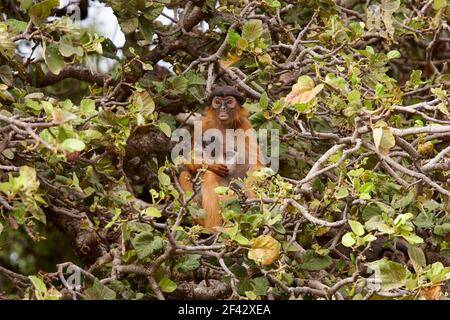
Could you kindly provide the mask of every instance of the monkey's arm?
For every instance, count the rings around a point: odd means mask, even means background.
[[[192,174],[195,174],[198,170],[203,168],[216,174],[222,177],[228,175],[229,170],[227,166],[223,164],[211,163],[211,161],[205,161],[205,160],[200,163],[194,163],[192,155],[193,154],[191,150],[191,152],[189,158],[193,160],[189,161],[187,161],[184,165],[187,171],[188,171]]]
[[[228,175],[229,170],[227,166],[223,164],[194,164],[189,163],[185,164],[185,166],[188,172],[189,171],[191,174],[195,174],[199,169],[204,168],[209,171],[213,172],[218,175],[222,177],[224,177]]]

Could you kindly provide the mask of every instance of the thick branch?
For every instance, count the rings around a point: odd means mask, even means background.
[[[96,84],[102,87],[107,77],[99,73],[93,72],[87,68],[75,65],[68,65],[63,69],[62,69],[58,75],[56,75],[50,72],[45,75],[44,79],[36,84],[36,87],[44,87],[52,85],[61,81],[68,78],[72,78],[83,81]]]

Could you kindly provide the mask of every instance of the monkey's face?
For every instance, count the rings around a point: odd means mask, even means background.
[[[239,105],[235,97],[231,96],[219,97],[221,96],[217,96],[212,99],[212,102],[211,106],[214,111],[217,118],[222,122],[226,123],[234,118],[236,110],[239,106]]]

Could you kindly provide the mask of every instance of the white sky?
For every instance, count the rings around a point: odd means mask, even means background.
[[[88,17],[80,23],[82,27],[95,29],[98,34],[108,38],[119,48],[123,47],[125,40],[125,35],[120,29],[117,18],[114,14],[112,9],[97,1],[89,0],[90,4],[88,10]],[[111,68],[114,62],[114,61],[104,58],[99,61],[98,62],[100,70],[105,72]],[[161,15],[155,19],[165,25],[169,25],[173,23],[171,20],[162,15]],[[172,71],[173,67],[171,64],[162,60],[158,62],[158,64],[167,68]],[[173,10],[165,8],[163,11],[165,15],[173,16]],[[66,6],[71,0],[60,0],[60,8]],[[154,34],[154,39],[157,37]]]
[[[117,48],[122,48],[125,42],[125,35],[120,29],[117,18],[114,14],[112,9],[104,4],[96,0],[89,0],[90,4],[88,10],[88,17],[80,22],[81,27],[94,29],[98,35],[108,38],[115,44]],[[94,59],[91,61],[92,67],[98,67],[99,71],[106,72],[114,65],[115,61],[101,56],[99,59]],[[30,42],[22,41],[19,45],[21,56],[28,57],[31,53],[32,44]],[[161,15],[155,19],[165,25],[174,24],[171,20],[162,15]],[[42,58],[42,47],[37,47],[32,57],[39,60]],[[173,66],[161,59],[158,64],[172,71]],[[67,6],[70,3],[77,2],[73,0],[60,0],[60,8]],[[174,13],[172,9],[164,8],[163,13],[173,17]],[[201,25],[202,30],[208,30],[208,24],[202,20]],[[121,50],[117,53],[121,58]],[[154,39],[156,39],[157,35],[154,35]],[[151,50],[154,46],[153,44],[150,48]],[[216,5],[217,7],[219,5],[218,1]]]

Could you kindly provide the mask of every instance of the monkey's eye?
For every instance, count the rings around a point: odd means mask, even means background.
[[[227,100],[227,105],[230,107],[234,107],[234,101],[232,99],[228,99],[230,100]]]
[[[221,101],[218,99],[214,99],[212,103],[212,107],[215,109],[219,108],[221,105]]]

